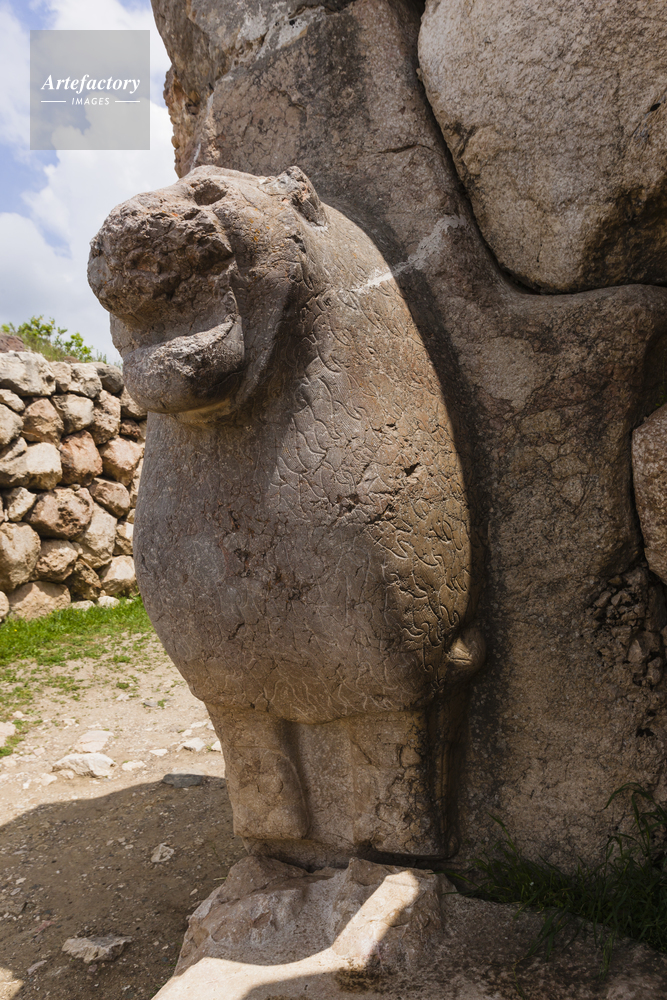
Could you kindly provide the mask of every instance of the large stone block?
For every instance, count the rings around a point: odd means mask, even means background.
[[[41,397],[34,400],[26,407],[23,417],[23,435],[28,441],[39,442],[47,442],[55,444],[59,442],[64,430],[64,423],[59,413],[49,399]]]
[[[80,558],[77,561],[71,574],[67,580],[67,584],[72,594],[84,600],[97,600],[101,594],[102,586],[98,575],[93,568],[89,566],[87,562]]]
[[[86,489],[73,490],[66,488],[59,488],[41,495],[28,515],[26,519],[42,537],[72,539],[82,534],[90,523],[95,506],[90,495]]]
[[[103,463],[92,436],[88,431],[84,430],[64,438],[60,446],[60,452],[62,467],[62,482],[67,485],[76,483],[87,485],[103,471]]]
[[[110,596],[126,595],[132,592],[136,587],[136,574],[133,559],[127,555],[120,555],[113,558],[100,572],[99,576],[105,593]]]
[[[11,590],[29,580],[34,570],[40,554],[40,542],[39,535],[30,527],[26,524],[2,523],[0,527],[0,589],[7,591]]]
[[[119,434],[121,421],[121,404],[119,399],[103,389],[96,401],[92,422],[89,426],[89,430],[96,444],[102,444]]]
[[[3,497],[4,508],[8,519],[15,522],[21,521],[24,516],[32,507],[37,499],[37,495],[22,487],[18,487],[5,493]]]
[[[28,445],[22,437],[18,437],[13,443],[0,452],[0,486],[20,486],[48,490],[53,488],[61,479],[62,469],[58,448],[53,444],[44,442]]]
[[[83,559],[94,569],[107,565],[112,560],[116,535],[116,518],[94,502],[92,508],[92,515],[88,527],[77,539],[81,546]]]
[[[104,390],[113,395],[120,395],[124,387],[124,382],[122,372],[117,366],[108,364],[96,363],[95,367],[100,378],[101,383]]]
[[[48,614],[68,607],[71,602],[69,590],[66,585],[39,581],[23,584],[8,595],[11,615],[28,620]]]
[[[77,550],[73,544],[63,539],[50,539],[46,538],[41,541],[39,557],[33,572],[33,579],[54,582],[62,582],[70,575],[77,560]]]
[[[52,367],[57,385],[58,391],[62,393],[75,393],[93,399],[98,397],[102,389],[102,383],[98,371],[98,364],[88,363],[81,363],[53,362]]]
[[[55,377],[49,364],[41,354],[25,352],[0,353],[0,388],[11,390],[20,396],[50,396],[55,390]]]
[[[667,404],[663,406],[646,419],[642,425],[632,433],[632,455],[634,494],[645,544],[645,555],[651,570],[667,584]]]
[[[134,477],[136,469],[143,455],[143,445],[119,436],[101,445],[99,450],[102,458],[105,475],[115,479],[126,486],[130,485]]]
[[[551,291],[572,291],[633,282],[667,284],[667,174],[664,157],[667,140],[667,73],[662,55],[667,44],[667,3],[663,0],[642,0],[630,6],[623,0],[583,4],[576,0],[552,0],[532,5],[500,0],[447,0],[428,0],[419,42],[420,65],[426,91],[469,196],[483,234],[502,265],[527,284]]]
[[[85,396],[72,393],[54,396],[53,403],[63,421],[66,434],[76,433],[92,424],[94,417],[94,405],[93,400]]]
[[[97,478],[88,487],[93,499],[117,518],[125,518],[130,510],[130,495],[126,487],[120,483]]]
[[[4,447],[14,440],[22,430],[23,424],[22,418],[12,409],[0,403],[0,447]]]

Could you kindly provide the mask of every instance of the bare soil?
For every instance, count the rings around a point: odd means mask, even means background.
[[[203,705],[192,696],[156,639],[151,638],[141,646],[121,640],[107,656],[94,661],[73,661],[69,666],[82,684],[74,699],[65,692],[44,691],[25,714],[36,723],[12,755],[0,760],[0,1000],[43,998],[62,1000],[93,997],[108,1000],[135,1000],[152,997],[170,976],[180,948],[189,913],[226,877],[229,867],[245,854],[241,841],[234,837],[222,753],[207,748],[216,740]],[[114,735],[101,751],[117,762],[110,778],[66,777],[52,770],[52,765],[75,747],[82,735],[91,730],[108,730]],[[88,965],[61,952],[67,938],[110,935],[131,936],[132,942],[115,961]],[[162,782],[164,776],[177,771],[203,775],[199,786],[179,788]],[[151,863],[151,854],[160,843],[174,849],[172,857],[160,863]],[[117,688],[119,659],[133,678],[129,691]],[[179,748],[191,737],[200,737],[208,747],[199,753]]]

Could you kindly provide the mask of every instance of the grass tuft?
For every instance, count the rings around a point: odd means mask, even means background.
[[[494,817],[502,830],[502,836],[496,843],[492,852],[474,860],[464,873],[446,872],[458,883],[465,883],[461,890],[466,895],[518,907],[518,913],[528,910],[543,912],[544,920],[539,934],[525,957],[530,957],[543,948],[548,960],[557,940],[567,935],[571,941],[588,925],[592,925],[595,942],[602,947],[601,977],[607,973],[615,944],[620,937],[632,938],[662,952],[667,952],[667,810],[655,801],[651,793],[636,784],[627,784],[613,793],[606,806],[623,793],[630,792],[633,825],[631,833],[616,833],[608,839],[602,861],[596,866],[587,866],[580,862],[573,873],[566,873],[545,860],[533,861],[522,857],[504,825]]]
[[[141,598],[122,599],[114,608],[94,607],[84,611],[69,608],[31,621],[10,618],[0,625],[0,721],[7,719],[17,710],[23,709],[33,701],[36,694],[46,687],[56,688],[76,700],[82,683],[77,677],[77,667],[70,662],[86,658],[98,659],[111,653],[120,636],[138,638],[133,648],[138,649],[154,632]],[[118,669],[130,661],[128,656],[114,656],[113,665]]]

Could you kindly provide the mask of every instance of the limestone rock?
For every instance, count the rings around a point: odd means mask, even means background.
[[[91,522],[94,506],[91,496],[86,489],[74,490],[67,488],[59,488],[41,495],[26,520],[44,537],[72,539],[83,533]]]
[[[143,440],[140,428],[139,423],[133,420],[123,420],[120,426],[119,433],[123,436],[135,441]]]
[[[55,390],[55,379],[50,365],[42,355],[29,352],[11,352],[0,354],[0,388],[8,389],[20,396],[50,396]]]
[[[667,584],[667,403],[649,416],[632,434],[632,457],[635,500],[644,538],[646,559],[651,570]]]
[[[81,736],[73,748],[74,752],[87,753],[97,753],[103,749],[113,737],[114,734],[108,730],[90,730]]]
[[[102,472],[103,468],[102,460],[89,431],[83,430],[64,438],[60,446],[60,452],[62,467],[62,483],[67,484],[78,483],[82,485],[87,485]]]
[[[111,560],[113,555],[116,536],[116,518],[93,501],[91,519],[87,528],[77,539],[81,547],[81,558],[94,569],[107,565]]]
[[[25,583],[8,595],[11,613],[20,618],[28,620],[45,615],[57,610],[61,610],[69,606],[71,599],[68,587],[62,584],[39,581],[35,582]]]
[[[25,409],[25,404],[21,398],[9,389],[0,389],[0,403],[1,403],[9,407],[17,413],[22,414]]]
[[[7,739],[15,735],[17,730],[15,725],[10,722],[0,722],[0,747],[4,745]]]
[[[119,599],[105,594],[98,598],[97,604],[99,607],[106,608],[112,608],[117,607],[120,603]]]
[[[144,420],[147,415],[146,409],[131,396],[125,386],[120,397],[121,407],[121,411],[123,419],[138,420]]]
[[[104,390],[113,395],[121,395],[124,386],[124,382],[122,372],[117,366],[103,363],[96,363],[95,367],[100,378],[101,383]]]
[[[71,593],[79,596],[85,601],[94,601],[98,599],[102,591],[102,586],[98,574],[83,559],[79,558],[75,564],[74,568],[71,574],[68,578],[67,583]]]
[[[25,345],[23,341],[20,337],[4,333],[0,335],[0,352],[17,351],[25,351]]]
[[[82,363],[54,362],[52,367],[56,381],[58,391],[62,393],[74,393],[93,399],[98,397],[102,389],[102,384],[97,369],[97,365],[92,363]]]
[[[134,527],[132,523],[125,521],[118,524],[116,530],[115,544],[114,551],[114,555],[124,555],[131,556],[133,552],[133,531]]]
[[[425,89],[471,200],[480,229],[502,265],[529,285],[553,291],[571,291],[632,282],[667,283],[667,223],[660,207],[667,196],[667,178],[662,153],[667,143],[666,75],[662,54],[667,43],[667,2],[643,0],[629,8],[623,0],[582,5],[578,0],[553,0],[529,7],[502,0],[478,0],[472,6],[465,0],[427,0],[418,50]]]
[[[119,483],[98,478],[93,481],[88,488],[95,501],[102,506],[117,518],[125,518],[130,510],[130,495],[126,487]]]
[[[5,619],[9,613],[10,608],[9,603],[7,596],[4,592],[0,591],[0,621]]]
[[[118,957],[132,941],[132,937],[123,937],[111,935],[88,938],[82,937],[68,938],[62,946],[62,951],[74,958],[80,959],[87,964],[95,962],[105,962],[112,961]]]
[[[62,582],[69,576],[77,560],[77,549],[69,542],[63,539],[44,539],[41,543],[39,558],[35,567],[33,575],[34,579],[44,580],[54,582]]]
[[[117,480],[128,487],[133,479],[135,471],[143,453],[143,447],[137,443],[133,442],[121,437],[116,437],[99,447],[106,475]]]
[[[40,555],[40,542],[38,534],[27,524],[2,523],[0,527],[0,588],[5,591],[10,591],[29,580],[34,570]]]
[[[104,590],[107,596],[125,595],[131,592],[136,586],[136,577],[133,559],[129,556],[123,555],[113,557],[110,563],[103,568],[99,575]]]
[[[20,487],[7,491],[3,496],[4,507],[9,520],[15,522],[22,520],[35,503],[37,495],[22,487]]]
[[[58,443],[64,431],[64,424],[58,412],[49,399],[41,397],[34,400],[26,407],[23,419],[23,435],[28,441]]]
[[[438,877],[430,873],[352,859],[345,870],[326,869],[309,875],[302,869],[265,857],[249,857],[232,866],[225,884],[210,895],[192,915],[176,970],[177,977],[204,957],[251,963],[285,964],[330,949],[331,959],[356,970],[379,966],[388,972],[403,968],[418,970],[435,950],[442,931],[440,907],[440,885]],[[289,912],[290,919],[283,922],[274,918],[279,912]]]
[[[72,393],[68,393],[64,395],[58,395],[53,398],[54,405],[63,420],[66,435],[74,433],[86,428],[93,422],[94,414],[94,403],[89,397]]]
[[[121,408],[120,399],[103,389],[96,401],[92,423],[90,425],[89,429],[96,444],[102,444],[119,434],[121,422]]]
[[[70,770],[79,776],[108,777],[116,763],[113,759],[101,753],[71,753],[62,758],[53,765],[53,771],[64,769]]]
[[[22,437],[18,437],[13,443],[0,452],[0,485],[32,487],[40,489],[52,489],[61,478],[62,470],[59,453],[56,446],[47,442],[27,445]]]
[[[0,403],[0,447],[4,447],[14,440],[22,430],[23,424],[22,418],[12,409]]]

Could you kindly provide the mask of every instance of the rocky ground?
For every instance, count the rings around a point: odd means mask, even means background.
[[[29,720],[41,719],[12,754],[0,762],[0,1000],[50,997],[55,1000],[85,997],[128,1000],[152,997],[171,974],[181,945],[188,914],[224,879],[231,864],[246,854],[239,839],[233,836],[222,753],[210,748],[216,742],[204,707],[191,694],[154,637],[140,647],[122,639],[106,656],[71,663],[82,685],[76,699],[48,688],[25,713]],[[52,771],[54,763],[82,747],[82,738],[92,731],[109,733],[101,752],[115,761],[109,778],[79,777],[70,770]],[[62,952],[64,942],[73,936],[127,936],[133,939],[116,960],[87,964]],[[119,658],[128,660],[127,673],[134,678],[129,691],[117,689]],[[196,773],[198,783],[182,787],[164,781],[166,774]],[[190,740],[201,741],[203,749],[183,749]],[[151,862],[159,845],[167,845],[157,854],[166,860]]]

